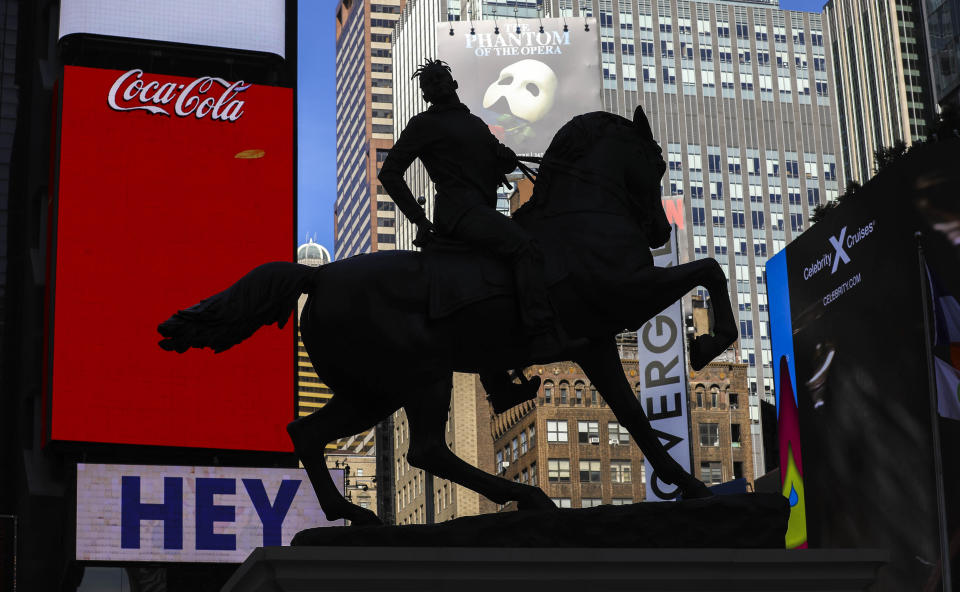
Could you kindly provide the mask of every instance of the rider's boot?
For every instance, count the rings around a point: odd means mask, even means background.
[[[537,375],[530,379],[525,377],[522,370],[518,369],[512,375],[504,372],[482,372],[479,377],[487,393],[487,397],[496,414],[502,413],[519,404],[536,397],[542,380]],[[513,378],[518,378],[520,382],[515,384]]]

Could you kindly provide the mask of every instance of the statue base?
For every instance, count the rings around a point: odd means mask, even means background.
[[[418,591],[489,592],[499,590],[548,590],[552,592],[617,591],[687,591],[720,590],[753,591],[862,591],[875,581],[877,569],[887,561],[887,551],[871,550],[696,549],[515,548],[319,547],[269,547],[256,549],[223,588],[223,592]]]
[[[591,508],[508,512],[465,517],[431,525],[322,527],[301,531],[292,540],[292,546],[470,547],[599,548],[783,548],[789,515],[788,502],[781,494],[718,495],[710,498],[669,502],[648,502],[617,506],[605,505]]]
[[[412,590],[449,590],[457,592],[503,590],[549,590],[553,592],[595,590],[861,590],[873,581],[877,568],[886,561],[886,552],[865,550],[816,550],[788,551],[783,549],[789,511],[787,501],[779,494],[744,494],[674,502],[657,502],[565,510],[510,512],[467,517],[430,525],[331,527],[303,530],[294,537],[291,547],[272,547],[255,549],[222,590],[227,592],[333,590]]]

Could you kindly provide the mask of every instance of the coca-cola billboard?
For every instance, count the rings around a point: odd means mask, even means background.
[[[252,86],[241,81],[231,83],[221,78],[208,76],[198,78],[188,83],[180,83],[169,81],[162,83],[158,80],[143,80],[143,70],[132,69],[118,77],[109,91],[107,101],[110,108],[119,111],[144,110],[153,114],[171,115],[171,110],[179,117],[194,116],[198,119],[209,116],[212,120],[235,121],[243,115],[244,100],[237,97]]]
[[[190,307],[200,296],[214,294],[263,261],[292,259],[295,243],[293,97],[292,89],[205,77],[199,78],[66,66],[63,80],[51,306],[50,436],[51,440],[270,451],[290,451],[284,427],[293,416],[295,400],[293,324],[281,331],[274,327],[221,355],[204,352],[182,357],[159,349],[156,326],[178,308]]]

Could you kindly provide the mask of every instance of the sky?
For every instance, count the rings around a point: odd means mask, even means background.
[[[298,243],[305,242],[307,235],[333,252],[333,210],[336,192],[335,163],[335,78],[334,74],[335,52],[335,0],[299,0],[298,11]],[[820,12],[826,0],[780,0],[781,9]]]

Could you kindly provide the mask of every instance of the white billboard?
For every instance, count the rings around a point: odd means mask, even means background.
[[[81,464],[77,469],[76,559],[87,561],[124,561],[241,563],[256,547],[288,545],[295,534],[306,528],[343,525],[343,521],[331,522],[326,520],[305,471],[294,468],[269,468],[203,467]],[[338,487],[343,492],[343,470],[330,470]]]
[[[219,47],[270,53],[285,57],[285,0],[60,0],[59,39],[71,34],[81,33]]]
[[[689,424],[685,370],[686,364],[684,345],[684,325],[681,301],[677,300],[638,330],[638,355],[641,384],[640,401],[656,434],[672,458],[686,470],[690,470]],[[675,486],[666,484],[655,474],[649,461],[645,457],[646,487],[646,501],[674,500],[680,492]],[[678,265],[677,230],[675,225],[671,237],[664,247],[652,250],[655,266],[664,268]]]
[[[443,22],[436,25],[437,53],[451,68],[453,76],[459,83],[459,98],[472,112],[483,120],[498,139],[518,153],[527,154],[542,154],[559,128],[576,115],[603,109],[599,37],[599,28],[594,18],[567,23],[564,19],[545,18],[536,20],[487,20]]]

